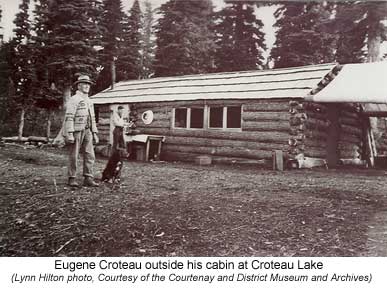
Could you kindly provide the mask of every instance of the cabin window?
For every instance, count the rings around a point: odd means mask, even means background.
[[[212,128],[223,128],[223,114],[224,108],[222,107],[210,107],[209,112],[209,127]]]
[[[241,128],[241,107],[239,106],[235,106],[231,107],[227,107],[227,128]]]
[[[191,108],[190,119],[190,128],[204,128],[204,108]]]
[[[205,128],[204,127],[204,108],[175,108],[174,113],[174,128],[201,129]]]
[[[229,107],[209,107],[209,123],[208,127],[216,129],[241,129],[241,106],[231,106]]]
[[[205,105],[204,107],[198,107],[186,108],[182,107],[174,109],[174,118],[172,121],[172,128],[199,129],[220,129],[224,130],[231,129],[229,130],[236,129],[240,130],[241,126],[242,112],[241,106],[235,106],[223,107],[215,106],[213,107]]]
[[[176,108],[175,110],[175,114],[174,127],[179,128],[186,128],[187,126],[187,108]]]

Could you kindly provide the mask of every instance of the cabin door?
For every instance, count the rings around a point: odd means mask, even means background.
[[[340,106],[336,103],[331,103],[327,105],[327,118],[329,122],[327,137],[328,137],[327,142],[327,159],[328,167],[336,167],[339,162],[339,151],[340,127],[339,122]]]

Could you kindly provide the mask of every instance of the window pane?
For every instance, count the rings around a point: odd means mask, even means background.
[[[175,111],[175,127],[182,128],[186,128],[187,124],[187,108],[176,108]]]
[[[204,126],[204,109],[202,108],[191,108],[191,114],[190,127],[193,128],[203,128]]]
[[[214,128],[222,128],[223,126],[223,107],[210,107],[210,114],[209,127]]]
[[[227,107],[227,128],[241,128],[241,107]]]

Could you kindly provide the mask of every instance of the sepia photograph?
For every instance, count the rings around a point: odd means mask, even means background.
[[[148,0],[0,0],[0,257],[7,257],[292,257],[387,257],[387,1]]]

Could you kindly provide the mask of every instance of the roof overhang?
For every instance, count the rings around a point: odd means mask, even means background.
[[[367,103],[362,105],[363,110],[362,113],[367,116],[372,117],[387,117],[387,104],[386,104]]]
[[[382,61],[382,62],[350,64],[345,64],[336,77],[325,87],[314,95],[309,95],[305,98],[311,101],[318,102],[341,103],[345,102],[356,103],[372,103],[387,104],[387,61]],[[380,109],[381,107],[374,106],[373,109]]]

